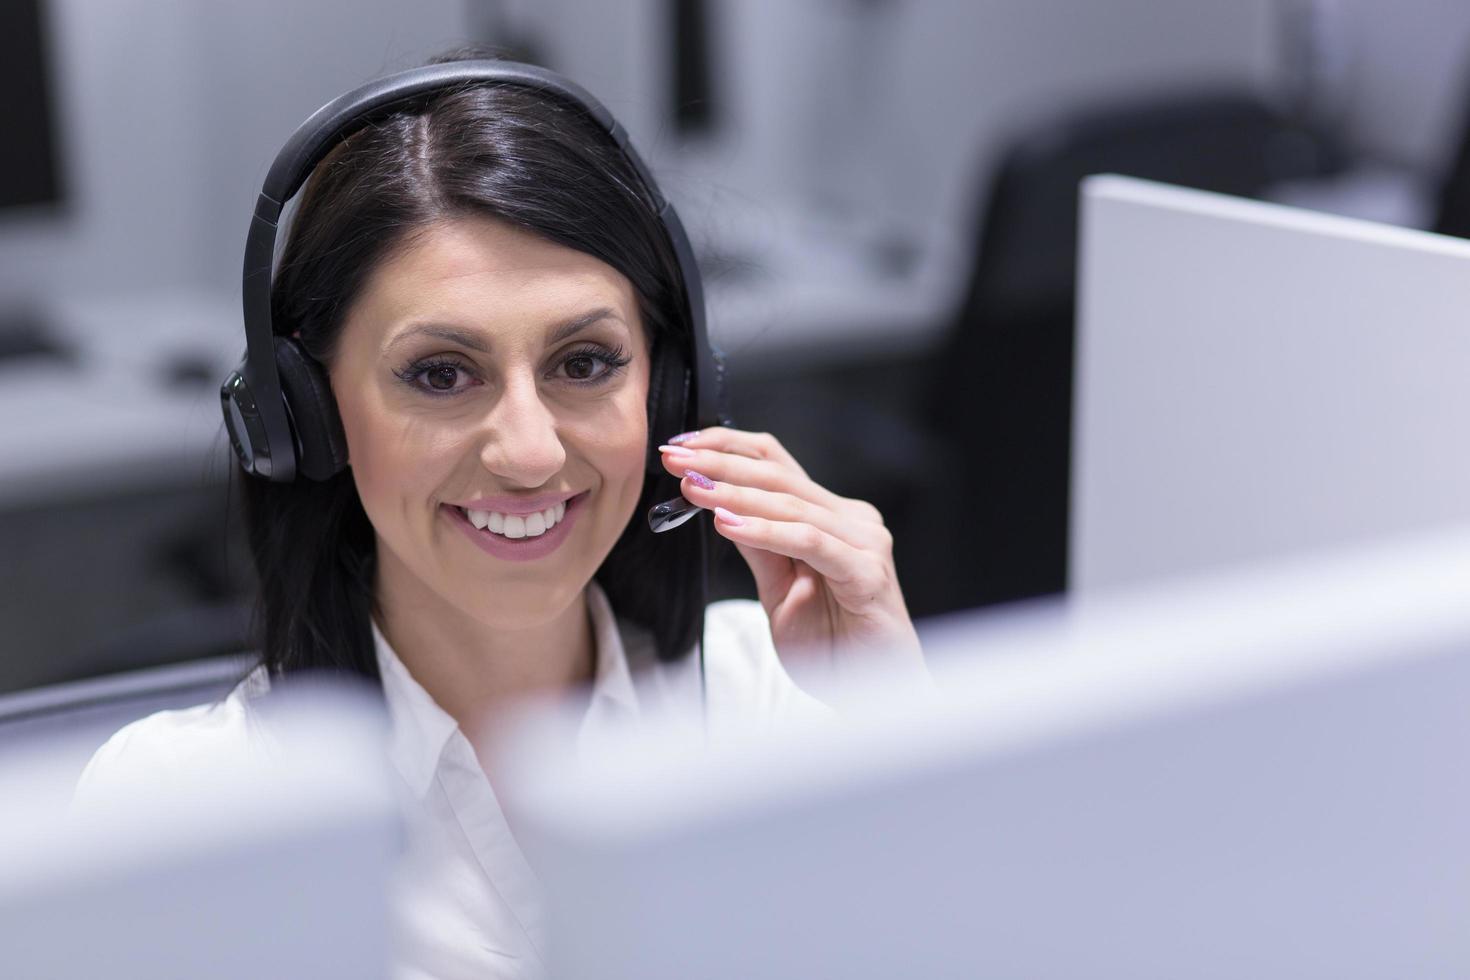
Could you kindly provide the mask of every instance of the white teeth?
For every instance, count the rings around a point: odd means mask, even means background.
[[[471,524],[478,529],[485,530],[514,539],[539,536],[552,528],[565,517],[566,505],[564,501],[542,511],[526,515],[508,515],[497,512],[465,509],[464,513]]]

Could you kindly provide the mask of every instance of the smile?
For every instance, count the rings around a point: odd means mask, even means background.
[[[557,525],[565,516],[566,506],[564,502],[528,515],[507,514],[496,511],[461,509],[476,528],[498,534],[510,539],[538,537]]]
[[[480,510],[467,510],[459,505],[442,504],[440,510],[454,526],[482,550],[496,557],[508,560],[535,560],[551,554],[566,540],[589,494],[585,491],[569,499],[526,515]]]

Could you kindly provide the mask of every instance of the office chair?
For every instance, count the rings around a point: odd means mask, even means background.
[[[1464,101],[1458,144],[1439,187],[1432,232],[1470,239],[1470,97]],[[1461,88],[1470,94],[1470,84],[1465,84]],[[1466,71],[1465,82],[1470,83],[1470,72]]]
[[[1330,143],[1289,123],[1254,96],[1223,92],[1110,106],[1052,121],[1020,134],[1007,150],[981,199],[975,227],[975,260],[968,290],[933,364],[924,415],[928,427],[950,443],[951,484],[963,490],[955,500],[929,508],[935,513],[964,513],[966,518],[930,526],[931,546],[962,558],[929,585],[932,603],[959,609],[1060,592],[1066,585],[1071,432],[1078,186],[1085,175],[1110,172],[1242,196],[1257,196],[1272,182],[1322,174],[1336,162]]]
[[[141,621],[117,628],[81,653],[68,676],[55,678],[61,681],[80,680],[140,669],[192,662],[234,654],[250,648],[250,602],[244,598],[200,602],[154,614]]]

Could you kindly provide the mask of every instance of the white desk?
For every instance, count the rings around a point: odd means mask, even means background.
[[[204,482],[229,452],[219,408],[218,384],[238,360],[244,346],[236,305],[226,297],[179,293],[165,296],[103,302],[62,301],[48,311],[62,340],[74,346],[80,356],[75,362],[23,359],[0,363],[0,507],[55,502],[69,498],[95,498],[125,489]],[[172,386],[165,381],[170,361],[186,353],[217,369],[214,382]]]
[[[218,385],[242,357],[245,345],[238,296],[183,292],[103,300],[60,299],[49,312],[61,337],[81,351],[77,364],[23,360],[0,364],[0,507],[100,496],[120,490],[206,480],[231,461],[218,405]],[[958,250],[938,247],[902,275],[883,273],[871,249],[853,243],[865,230],[794,217],[791,211],[752,207],[703,213],[706,225],[691,232],[696,243],[718,239],[721,251],[751,256],[757,268],[741,276],[709,276],[708,301],[711,340],[742,368],[771,362],[824,364],[922,349],[936,340],[957,294]],[[171,386],[165,379],[170,361],[188,354],[213,367],[213,382]]]
[[[736,275],[722,275],[719,261],[707,263],[706,290],[711,341],[735,364],[759,366],[767,363],[824,366],[896,353],[914,353],[932,348],[940,339],[960,298],[971,257],[954,239],[935,231],[920,242],[915,234],[890,249],[911,252],[909,258],[884,257],[884,230],[860,222],[825,219],[770,205],[745,203],[709,209],[691,208],[695,248],[712,241],[716,252],[751,258],[754,267]]]

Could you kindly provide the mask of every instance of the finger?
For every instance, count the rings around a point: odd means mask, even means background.
[[[752,546],[807,563],[825,579],[834,596],[847,608],[858,611],[878,600],[885,594],[890,579],[885,564],[876,556],[856,548],[809,524],[774,521],[754,516],[737,515],[720,506],[715,512],[714,526],[721,535],[737,543]]]
[[[781,522],[810,524],[859,549],[891,554],[892,536],[883,525],[853,519],[847,515],[788,493],[771,491],[714,480],[695,470],[687,470],[683,475],[680,489],[686,500],[711,510],[719,505],[736,514],[753,516]]]
[[[763,432],[753,432],[722,426],[716,426],[673,437],[669,443],[690,448],[708,449],[787,464],[806,475],[801,467],[774,435]]]
[[[671,438],[669,445],[686,450],[704,449],[784,464],[801,478],[810,480],[810,476],[772,433],[752,432],[719,426],[681,434]],[[852,519],[882,525],[884,520],[876,507],[865,501],[841,496],[813,482],[814,491],[809,494],[802,494]],[[670,467],[670,472],[679,475],[677,468]],[[689,464],[686,468],[698,469],[697,465]]]
[[[749,545],[732,542],[751,570],[754,579],[759,600],[768,613],[785,597],[796,574],[797,564],[785,556]]]
[[[815,483],[798,468],[778,461],[754,458],[711,449],[692,449],[682,446],[665,446],[660,449],[665,470],[681,479],[686,470],[694,470],[718,481],[771,491],[791,494],[832,509],[839,509],[841,498]]]

